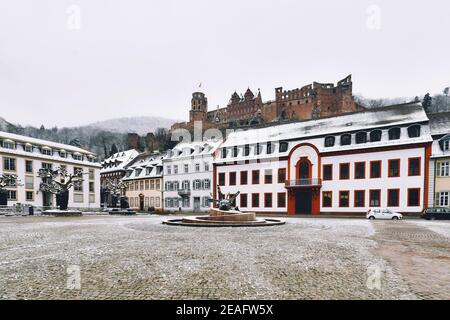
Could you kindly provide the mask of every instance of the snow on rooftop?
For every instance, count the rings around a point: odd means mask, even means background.
[[[0,139],[9,139],[18,142],[26,144],[27,143],[39,146],[45,146],[56,149],[74,152],[78,152],[84,154],[94,155],[93,153],[87,150],[74,146],[55,142],[36,138],[26,136],[0,131]]]
[[[384,107],[338,116],[322,118],[314,120],[309,120],[269,127],[241,131],[237,130],[229,134],[222,147],[227,147],[236,145],[253,144],[260,142],[287,140],[324,135],[333,135],[351,131],[368,130],[378,128],[424,122],[429,120],[421,105],[416,103],[406,104]]]
[[[440,113],[428,114],[431,133],[431,135],[433,135],[450,134],[450,112],[444,112]]]
[[[137,150],[131,149],[132,150],[122,151],[114,154],[108,158],[103,161],[102,164],[103,168],[101,169],[101,173],[106,173],[118,170],[122,170],[125,169],[126,165],[127,165],[139,155],[139,153]]]

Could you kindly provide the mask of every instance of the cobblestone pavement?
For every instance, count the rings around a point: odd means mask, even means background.
[[[449,298],[449,222],[403,221],[387,221],[373,222],[362,219],[329,219],[289,218],[286,225],[266,228],[199,228],[166,226],[160,223],[166,218],[153,216],[121,217],[99,216],[86,216],[77,218],[27,217],[0,217],[0,298],[5,299],[264,299],[418,299]]]

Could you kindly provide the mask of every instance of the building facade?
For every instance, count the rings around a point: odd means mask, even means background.
[[[446,207],[450,207],[450,112],[443,113],[429,114],[431,132],[433,139],[432,153],[429,166],[429,202],[430,206]]]
[[[107,191],[108,180],[115,184],[119,183],[123,179],[126,174],[126,169],[129,164],[139,155],[139,152],[133,149],[130,150],[122,151],[117,153],[104,160],[101,164],[102,168],[100,172],[101,180],[101,193],[102,197],[101,202],[107,206],[112,206],[112,198],[111,194]],[[125,197],[125,191],[124,189],[121,195]]]
[[[64,167],[70,172],[80,169],[85,173],[82,185],[69,189],[69,208],[78,209],[90,209],[100,208],[100,164],[96,162],[96,157],[93,153],[77,147],[9,133],[0,132],[1,174],[8,174],[17,175],[20,183],[7,188],[7,205],[21,204],[33,206],[39,208],[51,208],[56,207],[56,196],[52,193],[40,191],[41,178],[38,177],[38,171],[42,168],[53,169]]]
[[[249,87],[244,94],[233,93],[227,105],[213,110],[208,110],[208,100],[205,94],[201,92],[194,92],[191,101],[191,108],[189,112],[189,123],[178,123],[172,126],[172,130],[180,128],[192,129],[194,122],[201,121],[205,129],[213,127],[220,128],[252,126],[265,123],[272,123],[280,121],[314,119],[318,118],[365,110],[365,109],[353,100],[351,75],[335,84],[331,83],[322,83],[314,82],[303,87],[291,90],[285,90],[281,87],[275,89],[275,100],[263,102],[260,90],[255,95]]]
[[[231,133],[221,147],[214,161],[214,185],[219,185],[223,194],[240,192],[236,205],[243,211],[254,211],[262,213],[314,214],[352,213],[357,214],[366,213],[369,208],[385,207],[405,213],[418,214],[428,205],[429,163],[431,155],[432,141],[428,118],[420,104],[406,104],[374,109],[361,112],[233,133]],[[213,198],[218,199],[218,190],[214,187]]]
[[[212,187],[213,172],[212,163],[214,154],[221,143],[221,140],[209,140],[187,143],[180,143],[168,153],[167,157],[163,158],[164,174],[164,193],[165,211],[186,211],[195,212],[208,211],[211,204],[213,185]]]
[[[163,196],[162,192],[163,180],[163,166],[162,161],[166,154],[150,154],[144,153],[135,158],[135,159],[126,169],[127,173],[123,179],[128,185],[126,191],[126,195],[128,198],[130,208],[140,211],[163,211]]]

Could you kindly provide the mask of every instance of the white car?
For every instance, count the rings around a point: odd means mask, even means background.
[[[378,220],[399,220],[403,219],[403,215],[399,213],[393,211],[389,209],[383,208],[376,208],[374,209],[369,209],[369,210],[366,216],[367,219],[373,220],[377,219]]]

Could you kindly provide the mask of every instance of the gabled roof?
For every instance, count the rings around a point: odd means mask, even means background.
[[[199,156],[212,155],[218,147],[222,144],[222,140],[218,139],[212,139],[204,141],[182,142],[176,145],[171,151],[165,159],[170,160],[168,159],[175,160],[189,158],[195,156]],[[190,150],[190,152],[186,154],[186,150]]]
[[[132,149],[131,150],[123,151],[117,153],[113,155],[106,159],[101,163],[103,167],[101,170],[101,173],[107,173],[125,169],[127,165],[139,155],[139,151]],[[107,165],[111,165],[111,167],[106,167]]]

